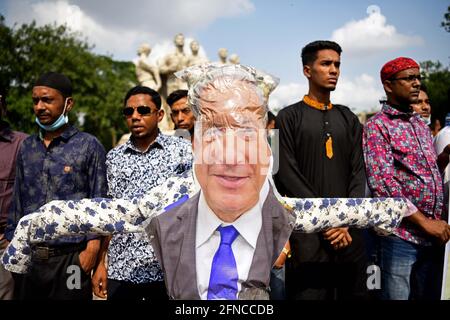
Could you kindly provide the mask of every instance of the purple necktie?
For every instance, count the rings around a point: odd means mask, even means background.
[[[220,232],[221,238],[219,247],[214,256],[212,263],[207,298],[208,300],[215,299],[219,299],[236,300],[237,298],[238,286],[237,288],[238,276],[236,261],[231,246],[233,242],[239,234],[237,230],[232,225],[224,227],[220,226],[216,229]]]

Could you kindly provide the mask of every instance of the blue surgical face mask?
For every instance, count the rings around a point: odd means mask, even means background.
[[[424,122],[425,122],[426,125],[430,125],[431,123],[431,115],[427,117],[423,117],[419,114],[419,118]],[[413,113],[416,114],[418,114],[418,113],[414,111]]]
[[[431,123],[431,116],[425,118],[423,117],[422,116],[423,121],[428,125],[432,124]]]
[[[50,131],[51,132],[56,130],[60,128],[64,125],[68,123],[68,115],[65,114],[66,109],[68,100],[68,98],[66,98],[64,108],[62,113],[57,120],[53,123],[49,125],[45,125],[41,123],[40,122],[37,116],[35,119],[35,121],[39,126],[40,128],[46,131]]]

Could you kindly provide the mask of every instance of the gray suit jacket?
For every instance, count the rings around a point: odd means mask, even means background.
[[[195,252],[196,224],[199,192],[194,197],[177,207],[152,219],[145,229],[150,239],[165,276],[165,282],[169,297],[173,299],[180,299],[193,300],[200,299],[197,286]],[[268,299],[270,275],[271,269],[282,250],[290,235],[294,224],[294,216],[281,205],[274,195],[271,188],[262,210],[262,227],[258,238],[254,256],[247,279],[242,285],[239,299]]]

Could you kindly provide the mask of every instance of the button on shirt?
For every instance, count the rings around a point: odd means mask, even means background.
[[[369,186],[375,197],[403,197],[408,199],[426,216],[433,219],[441,219],[443,207],[443,192],[442,179],[436,163],[436,155],[429,130],[418,114],[406,113],[397,110],[385,103],[380,112],[367,121],[364,129],[363,144]],[[393,233],[403,239],[418,244],[429,244],[428,239],[416,226],[403,220],[400,225]]]
[[[106,197],[107,191],[105,157],[105,150],[99,141],[93,136],[87,133],[81,132],[73,126],[68,126],[61,136],[54,138],[46,148],[40,135],[33,135],[24,140],[17,158],[17,166],[13,197],[13,201],[11,205],[6,233],[6,239],[11,240],[13,236],[15,227],[22,216],[32,213],[51,200],[76,200],[87,198]],[[56,240],[48,244],[68,242],[75,243],[93,238],[84,236],[75,236]],[[50,225],[45,227],[50,231],[55,227]]]
[[[132,140],[128,140],[125,144],[119,146],[110,151],[107,156],[107,171],[109,195],[114,198],[125,198],[129,199],[141,196],[151,189],[162,184],[174,174],[180,174],[192,168],[192,152],[190,142],[178,137],[169,136],[159,133],[156,139],[146,151],[142,152],[134,146]],[[145,234],[137,233],[115,235],[111,240],[108,252],[108,278],[116,280],[137,283],[146,283],[163,280],[163,274],[150,243]]]
[[[220,234],[217,228],[221,225],[225,226],[229,225],[233,225],[240,234],[231,245],[236,262],[238,274],[238,292],[241,292],[242,282],[246,282],[256,247],[257,241],[262,225],[262,208],[269,191],[269,184],[267,178],[260,193],[260,198],[257,204],[248,211],[240,216],[237,220],[232,223],[226,223],[219,219],[209,207],[202,191],[200,195],[198,206],[198,213],[196,225],[196,264],[197,284],[200,297],[203,301],[207,299],[210,275],[213,258],[220,245]]]

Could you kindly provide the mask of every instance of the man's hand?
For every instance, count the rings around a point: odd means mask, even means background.
[[[440,243],[445,244],[450,238],[450,227],[446,221],[440,220],[430,219],[425,216],[422,212],[418,211],[412,215],[404,218],[406,220],[415,224],[425,232],[425,233],[434,238]]]
[[[429,235],[437,239],[439,243],[444,244],[449,241],[450,237],[450,227],[448,223],[442,220],[437,220],[427,219],[422,222],[421,226],[423,230],[424,231]]]
[[[332,228],[323,233],[324,239],[330,241],[330,245],[336,250],[344,248],[350,245],[352,241],[352,237],[350,235],[348,231],[348,227],[344,227],[340,228]]]
[[[275,268],[279,269],[283,267],[285,263],[287,257],[285,253],[282,252],[277,259],[274,265]]]
[[[94,294],[99,297],[105,299],[107,298],[107,269],[103,260],[101,263],[99,263],[95,271],[91,281],[92,283],[92,289]]]
[[[100,248],[100,239],[96,239],[88,241],[86,249],[79,253],[79,259],[80,265],[84,271],[88,274],[90,273],[95,266],[97,259],[97,255]]]
[[[283,249],[283,250],[277,259],[274,265],[275,268],[279,269],[283,267],[287,258],[290,257],[290,245],[289,240],[288,240]]]

